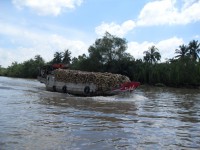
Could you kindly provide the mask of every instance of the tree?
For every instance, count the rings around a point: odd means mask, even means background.
[[[6,71],[6,74],[11,77],[20,77],[22,74],[22,64],[20,64],[15,61],[16,62],[12,62],[11,66],[8,67]]]
[[[3,68],[0,64],[0,76],[4,76],[6,72],[6,68]]]
[[[94,45],[90,46],[88,52],[89,50],[90,56],[96,55],[94,56],[98,56],[99,59],[101,59],[102,63],[108,63],[114,60],[120,60],[124,55],[124,53],[127,47],[127,43],[126,40],[118,37],[116,37],[107,32],[106,32],[104,37],[102,39],[98,39],[96,40]],[[100,56],[101,54],[101,58]]]
[[[153,63],[155,63],[161,59],[161,57],[160,53],[159,53],[157,48],[154,46],[152,46],[148,48],[148,51],[144,51],[143,53],[145,54],[144,59],[144,61],[149,62],[152,64]]]
[[[64,51],[66,52],[63,53],[63,56],[62,63],[66,64],[70,64],[71,60],[71,53],[68,49]]]
[[[39,55],[36,55],[34,58],[35,61],[38,62],[44,63],[44,59]]]
[[[52,63],[61,63],[62,61],[63,56],[63,52],[55,52],[54,57],[52,61]]]
[[[70,68],[77,70],[90,71],[91,67],[88,65],[87,61],[88,59],[84,53],[83,55],[79,55],[77,59],[75,56],[72,60],[72,64],[71,64]],[[93,64],[94,68],[95,67],[97,66]]]
[[[107,31],[103,37],[104,38],[97,39],[93,45],[89,47],[88,51],[89,53],[89,59],[95,63],[95,65],[100,66],[98,67],[104,66],[103,72],[104,71],[108,71],[113,68],[112,66],[116,64],[112,64],[116,61],[120,61],[127,56],[128,56],[126,52],[125,52],[127,48],[127,44],[126,40],[112,35],[109,33]]]
[[[198,53],[200,52],[200,42],[199,44],[197,39],[197,41],[194,40],[189,42],[189,48],[188,46],[189,50],[189,53],[192,59],[192,60],[196,61],[199,57]]]
[[[187,57],[188,52],[189,50],[187,46],[183,44],[184,45],[180,45],[178,50],[177,48],[175,51],[176,54],[179,54],[174,57],[177,58],[181,60],[182,60],[186,57]]]
[[[45,62],[43,58],[39,55],[36,55],[34,58],[34,64],[38,67],[44,66]]]

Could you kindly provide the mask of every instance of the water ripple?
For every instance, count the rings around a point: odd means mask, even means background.
[[[34,80],[17,79],[0,77],[0,114],[0,149],[71,149],[75,150],[100,149],[178,149],[200,149],[200,98],[199,90],[152,87],[146,86],[142,86],[136,90],[134,94],[108,97],[97,96],[99,97],[77,97],[61,93],[48,92],[43,85]]]

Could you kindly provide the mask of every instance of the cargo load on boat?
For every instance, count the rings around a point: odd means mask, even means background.
[[[56,80],[63,82],[76,83],[81,83],[83,84],[92,83],[96,85],[98,91],[102,90],[104,91],[109,90],[117,85],[121,85],[121,84],[126,82],[130,82],[130,79],[126,76],[118,74],[107,73],[93,72],[88,72],[75,70],[63,69],[58,69],[54,71],[54,73]]]

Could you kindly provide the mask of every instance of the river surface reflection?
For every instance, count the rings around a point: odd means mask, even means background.
[[[120,96],[106,97],[77,97],[65,94],[46,91],[44,85],[39,83],[35,80],[31,80],[19,79],[0,77],[0,150],[27,149],[56,149],[60,150],[65,149],[79,150],[98,149],[160,149],[200,149],[200,90],[194,89],[188,89],[162,88],[146,86],[142,86],[136,90],[133,94]]]

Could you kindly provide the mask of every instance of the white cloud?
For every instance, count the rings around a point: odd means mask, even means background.
[[[42,15],[52,15],[56,16],[60,14],[64,11],[68,9],[73,9],[78,6],[80,6],[83,1],[84,0],[12,0],[13,3],[17,8],[21,9],[25,7],[27,7],[31,9],[37,13],[37,14]]]
[[[179,8],[175,7],[178,1],[176,0],[155,0],[157,1],[150,2],[145,5],[141,11],[138,18],[137,25],[140,26],[162,25],[168,24],[166,25],[179,24],[186,24],[200,20],[200,1],[198,0],[184,0],[184,4],[182,8],[183,9],[177,9]]]
[[[9,64],[9,65],[13,62],[16,61],[12,59],[14,58],[11,56],[13,56],[11,52],[9,51],[11,50],[0,48],[0,66],[5,67],[9,66],[7,65]]]
[[[167,58],[170,59],[168,58],[173,58],[175,55],[175,49],[176,49],[185,42],[183,40],[182,38],[172,37],[172,38],[161,41],[155,44],[157,48],[158,48],[160,52],[162,57],[162,61],[163,61]]]
[[[192,37],[195,39],[199,39],[200,37],[199,35],[196,35]]]
[[[175,54],[174,53],[176,48],[177,50],[178,46],[184,43],[182,38],[173,37],[156,43],[146,41],[141,43],[136,42],[132,42],[128,43],[128,48],[127,52],[134,56],[135,59],[143,59],[144,54],[142,53],[147,50],[148,50],[148,48],[154,45],[158,48],[162,58],[161,57],[161,61],[165,61],[166,58],[173,58]]]
[[[199,16],[200,12],[200,1],[199,1],[195,3],[194,3],[190,6],[185,9],[184,10],[181,14],[183,19],[182,20],[186,22],[184,23],[197,22],[195,21],[200,21],[200,14]]]
[[[195,3],[199,1],[200,0],[182,0],[184,4],[183,7],[183,9],[185,9],[189,7]]]
[[[125,35],[135,27],[135,22],[131,20],[127,20],[129,21],[126,21],[120,25],[117,24],[113,22],[109,24],[105,23],[103,23],[99,26],[95,28],[95,31],[97,35],[102,36],[106,33],[104,32],[109,32],[110,34],[115,35],[121,37],[125,36]]]
[[[16,61],[20,63],[31,58],[34,58],[34,56],[39,54],[40,55],[47,61],[49,61],[53,58],[53,54],[57,51],[64,51],[65,49],[69,49],[72,53],[72,57],[77,57],[78,55],[82,55],[83,53],[87,53],[88,45],[83,42],[84,41],[76,40],[72,40],[57,34],[47,34],[36,32],[10,25],[1,23],[0,26],[0,35],[4,35],[4,36],[9,38],[11,43],[14,48],[0,48],[0,65],[4,66],[5,67],[9,66],[14,61]]]
[[[155,0],[157,1],[152,1],[146,4],[140,12],[140,13],[136,21],[130,20],[128,20],[121,24],[117,24],[113,22],[109,23],[103,23],[95,28],[95,31],[97,35],[102,36],[106,31],[114,35],[121,37],[123,37],[136,27],[144,26],[163,25],[182,25],[187,24],[193,22],[200,21],[200,0],[182,0],[183,5],[181,9],[176,8],[178,2],[176,1],[178,0]]]
[[[147,48],[153,45],[156,45],[152,42],[145,41],[141,43],[140,43],[133,41],[128,43],[128,48],[127,52],[131,54],[135,59],[143,59],[143,52],[147,50],[149,49]]]

